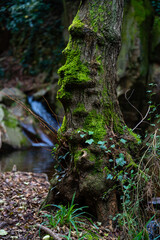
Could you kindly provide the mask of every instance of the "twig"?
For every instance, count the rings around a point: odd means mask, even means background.
[[[48,228],[42,225],[38,224],[35,225],[44,231],[52,237],[53,237],[54,240],[62,240],[61,236],[60,238],[59,235],[55,233]]]
[[[128,102],[140,115],[142,119],[141,120],[132,130],[133,131],[143,122],[149,113],[150,109],[150,105],[148,108],[147,112],[143,118],[143,115],[141,113],[129,100],[132,95],[134,91],[133,89],[132,92],[130,96],[128,97],[127,98],[127,94],[129,90],[128,89],[125,93],[125,98]]]
[[[147,112],[143,118],[141,120],[132,130],[133,131],[142,123],[149,113],[150,109],[150,107],[149,105]]]
[[[127,93],[131,90],[129,88],[125,93],[125,98],[130,105],[139,113],[142,119],[143,119],[143,115],[141,113],[129,100],[131,97],[134,91],[134,88],[132,91],[129,97],[127,97]]]

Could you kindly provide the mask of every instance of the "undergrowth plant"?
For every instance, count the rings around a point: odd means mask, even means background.
[[[121,198],[122,208],[121,212],[113,219],[118,221],[119,225],[122,226],[125,235],[134,240],[145,240],[150,239],[147,229],[148,224],[152,221],[156,214],[156,210],[151,205],[145,206],[147,201],[151,203],[153,197],[156,197],[157,192],[160,187],[159,181],[160,173],[159,154],[160,156],[160,136],[159,131],[160,114],[158,113],[158,109],[159,105],[156,105],[153,100],[155,94],[153,90],[156,84],[151,83],[149,84],[150,90],[147,91],[149,100],[148,116],[147,120],[150,125],[149,132],[146,132],[145,139],[143,142],[143,147],[145,150],[143,156],[135,163],[132,159],[132,163],[122,171],[117,171],[117,166],[114,167],[115,177],[120,182],[122,193]],[[121,161],[116,162],[118,165],[118,162],[125,166],[124,156],[121,153]],[[115,178],[109,173],[108,178],[111,179]],[[160,235],[159,236],[153,239],[159,239]],[[142,117],[143,121],[145,119]]]
[[[68,204],[68,207],[61,205],[49,204],[44,206],[43,209],[48,207],[51,208],[58,209],[54,212],[50,213],[43,213],[43,217],[47,218],[47,221],[43,221],[43,225],[47,225],[50,228],[57,228],[65,226],[67,226],[69,230],[68,235],[63,235],[64,238],[68,239],[72,239],[71,236],[73,231],[75,231],[78,238],[79,239],[88,239],[92,240],[93,239],[97,240],[99,239],[94,229],[98,229],[98,227],[93,223],[91,219],[86,216],[88,214],[83,210],[87,208],[87,206],[79,207],[77,207],[77,204],[74,204],[74,201],[76,193],[74,193],[72,199],[71,204]],[[91,228],[93,229],[87,229],[89,228],[87,227]],[[87,223],[89,222],[90,224]]]

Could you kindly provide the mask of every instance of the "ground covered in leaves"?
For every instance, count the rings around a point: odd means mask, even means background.
[[[36,225],[40,224],[44,225],[45,220],[43,216],[44,212],[38,210],[40,206],[46,196],[48,192],[49,186],[48,177],[44,174],[31,173],[23,172],[7,172],[5,173],[0,173],[0,239],[6,239],[10,240],[14,239],[23,240],[40,240],[45,235],[43,231],[39,235],[39,229]],[[118,238],[119,233],[114,231],[108,227],[99,226],[97,233],[99,237],[97,239],[107,239],[113,240]],[[69,230],[67,226],[60,227],[58,226],[52,230],[57,236],[68,235]],[[70,239],[78,239],[76,236],[76,232],[72,231]],[[60,237],[60,239],[65,239],[67,238]]]

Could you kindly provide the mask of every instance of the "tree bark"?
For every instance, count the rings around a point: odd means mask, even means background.
[[[124,123],[117,98],[116,91],[117,80],[116,71],[116,63],[120,48],[121,40],[121,26],[123,11],[123,0],[115,0],[111,1],[99,0],[84,0],[72,24],[69,28],[70,36],[70,40],[64,52],[66,56],[66,64],[59,69],[60,80],[59,81],[60,89],[58,92],[58,97],[65,109],[65,117],[61,128],[59,132],[60,145],[57,149],[57,159],[62,159],[62,155],[65,151],[69,154],[63,156],[64,161],[59,162],[64,171],[63,174],[58,172],[52,180],[52,186],[47,199],[47,203],[55,202],[57,203],[70,201],[75,191],[76,193],[76,201],[84,205],[88,205],[91,211],[103,224],[107,224],[111,216],[114,216],[118,211],[118,189],[114,187],[117,182],[107,178],[108,173],[114,173],[115,162],[120,153],[123,153],[126,163],[129,163],[131,148],[130,142],[134,145],[135,138],[129,132]],[[127,143],[127,149],[120,141],[121,138],[126,139]],[[111,164],[109,159],[114,159]]]

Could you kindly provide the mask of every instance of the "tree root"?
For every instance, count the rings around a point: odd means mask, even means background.
[[[54,240],[62,240],[61,236],[60,238],[59,235],[55,233],[48,228],[42,225],[38,224],[35,225],[44,231],[52,237],[53,237]]]

